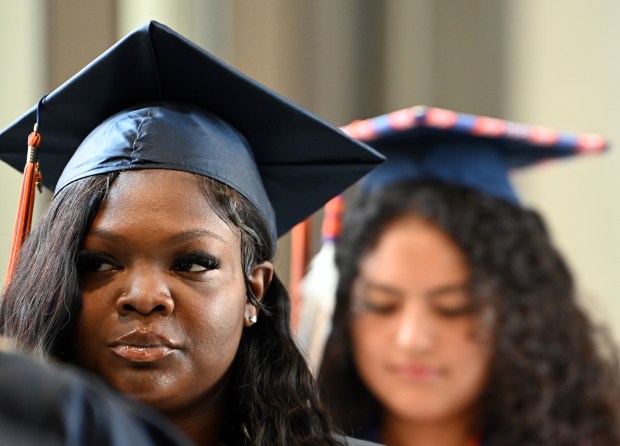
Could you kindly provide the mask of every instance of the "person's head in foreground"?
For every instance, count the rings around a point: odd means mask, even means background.
[[[0,338],[0,396],[2,400],[0,407],[0,445],[36,446],[187,446],[191,443],[159,414],[149,408],[123,397],[107,388],[98,380],[83,376],[79,371],[48,364],[43,364],[13,350],[4,338]]]
[[[325,351],[319,382],[327,400],[345,431],[392,446],[464,445],[619,445],[620,435],[618,368],[613,347],[603,355],[597,332],[577,303],[572,273],[554,246],[539,214],[519,205],[507,179],[507,168],[585,148],[584,142],[561,134],[551,142],[537,142],[535,129],[495,120],[490,129],[502,135],[485,137],[484,119],[436,109],[413,109],[355,124],[373,136],[363,139],[387,155],[388,161],[366,177],[356,200],[348,207],[335,257],[340,274],[333,330]],[[465,134],[476,129],[483,134],[476,137]]]
[[[197,444],[263,445],[339,444],[315,394],[313,381],[289,333],[289,298],[272,265],[277,238],[379,162],[381,156],[240,74],[165,27],[153,22],[128,36],[44,101],[39,110],[43,143],[41,151],[42,174],[52,187],[62,170],[51,206],[22,248],[17,269],[4,295],[1,318],[3,332],[36,354],[73,363],[104,378],[113,387],[161,411]],[[16,146],[34,120],[33,111],[0,135],[1,150]],[[12,163],[12,155],[3,154],[1,158]]]

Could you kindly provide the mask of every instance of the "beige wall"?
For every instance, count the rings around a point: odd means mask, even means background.
[[[613,0],[595,0],[588,2],[563,2],[559,0],[465,0],[457,3],[427,0],[394,0],[386,3],[386,91],[377,108],[378,113],[416,104],[436,105],[472,113],[487,114],[526,123],[544,125],[571,132],[598,132],[610,138],[612,150],[604,156],[557,162],[514,173],[513,178],[525,204],[538,210],[544,215],[556,242],[574,271],[585,307],[600,321],[609,325],[620,340],[620,301],[617,290],[620,273],[620,147],[616,147],[620,139],[620,30],[616,24],[620,15],[620,3]]]
[[[620,142],[620,30],[616,24],[620,15],[620,3],[615,0],[593,0],[586,2],[563,2],[559,0],[464,0],[457,2],[432,0],[113,0],[0,0],[0,51],[4,64],[0,74],[0,124],[5,125],[35,103],[39,95],[63,80],[125,33],[150,19],[162,21],[251,76],[336,124],[417,104],[437,105],[467,112],[493,115],[514,120],[556,127],[568,131],[596,131]],[[526,203],[544,212],[559,245],[574,268],[587,306],[602,320],[614,325],[620,340],[620,300],[616,296],[616,279],[620,274],[620,149],[603,158],[557,163],[517,174],[515,179]],[[0,254],[6,253],[20,176],[4,168],[0,172],[2,216],[0,220]],[[286,238],[281,245],[280,268],[286,276]]]
[[[0,71],[0,127],[4,128],[32,106],[45,91],[46,81],[48,72],[46,68],[46,55],[44,46],[46,26],[45,22],[46,8],[43,0],[25,0],[18,2],[7,0],[0,0],[0,57],[3,62]],[[0,281],[4,280],[18,197],[21,181],[21,175],[13,169],[0,162]],[[24,164],[26,159],[26,143],[28,135],[24,135]]]
[[[578,2],[520,0],[511,4],[507,51],[511,54],[506,67],[509,88],[506,93],[506,114],[515,119],[530,121],[566,130],[599,132],[611,139],[612,149],[609,154],[599,158],[558,163],[519,174],[517,180],[527,203],[539,209],[544,213],[560,247],[572,264],[584,296],[584,302],[601,319],[611,324],[620,340],[620,295],[618,288],[620,277],[620,144],[620,30],[617,25],[620,14],[620,2],[609,0]]]

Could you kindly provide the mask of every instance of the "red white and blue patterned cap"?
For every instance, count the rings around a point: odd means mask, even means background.
[[[374,147],[387,157],[387,161],[365,177],[362,182],[364,190],[370,191],[397,181],[409,178],[433,178],[466,186],[517,204],[517,196],[509,181],[508,174],[511,169],[529,166],[544,160],[568,157],[579,154],[603,153],[608,147],[607,139],[598,134],[571,134],[544,127],[517,123],[499,119],[462,113],[439,108],[416,106],[369,119],[355,121],[341,128],[348,134]]]

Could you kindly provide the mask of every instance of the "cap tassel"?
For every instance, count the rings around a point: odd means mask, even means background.
[[[22,245],[29,233],[31,228],[34,203],[35,187],[41,192],[41,174],[39,169],[38,156],[38,149],[41,143],[41,136],[38,131],[39,127],[39,115],[41,105],[45,96],[40,99],[37,107],[36,120],[33,131],[28,137],[28,147],[27,158],[22,179],[22,183],[19,197],[17,214],[14,228],[11,248],[5,281],[5,288],[9,284],[14,274],[20,249]]]
[[[308,263],[308,251],[310,240],[310,218],[297,224],[291,231],[290,266],[289,285],[291,304],[291,318],[290,323],[293,333],[297,330],[299,322],[301,307],[301,282],[306,270]]]
[[[324,215],[321,233],[322,237],[322,245],[319,251],[311,260],[307,273],[303,279],[301,285],[302,305],[301,318],[297,335],[298,342],[304,352],[311,370],[316,376],[320,366],[326,342],[332,327],[332,320],[335,304],[338,273],[335,262],[335,242],[340,235],[345,204],[344,196],[338,195],[331,200],[324,206]]]

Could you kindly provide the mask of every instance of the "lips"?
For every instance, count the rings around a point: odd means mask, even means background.
[[[135,330],[123,335],[110,344],[111,351],[119,357],[132,362],[142,363],[155,362],[171,354],[180,349],[180,347],[177,343],[165,336],[154,332],[143,330]]]
[[[437,367],[414,364],[408,364],[406,365],[401,365],[393,367],[393,370],[399,375],[408,380],[421,381],[432,381],[441,377],[442,373],[441,369]]]

